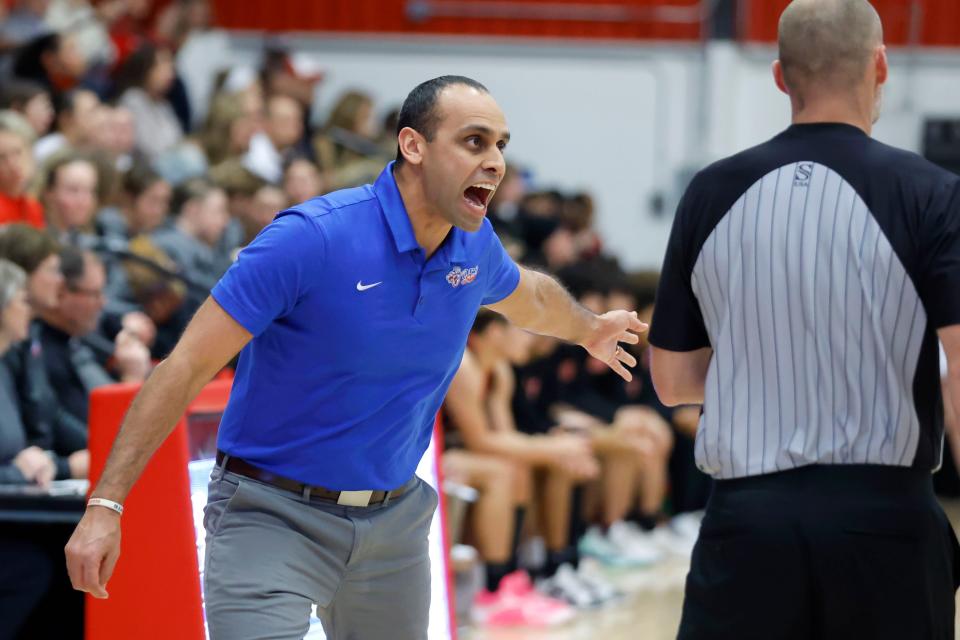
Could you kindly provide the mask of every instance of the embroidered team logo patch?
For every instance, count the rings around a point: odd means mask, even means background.
[[[455,288],[461,285],[466,285],[475,281],[477,277],[479,269],[478,266],[466,269],[456,266],[447,274],[446,279],[449,284]]]

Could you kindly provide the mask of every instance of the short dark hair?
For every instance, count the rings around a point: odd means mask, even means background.
[[[153,185],[158,182],[164,181],[164,178],[147,163],[142,161],[137,161],[123,177],[122,187],[125,193],[135,198],[140,196]]]
[[[179,216],[187,203],[194,200],[204,198],[213,191],[221,189],[205,178],[199,177],[193,178],[177,186],[173,194],[172,205],[172,211],[175,215]]]
[[[494,324],[504,326],[508,324],[507,319],[499,313],[486,309],[481,309],[478,313],[470,332],[473,334],[481,334],[490,326]]]
[[[102,260],[95,252],[72,245],[65,245],[60,253],[60,271],[68,288],[74,291],[79,282],[86,276],[89,268],[97,266],[105,266]]]
[[[458,85],[464,85],[489,94],[489,90],[484,85],[468,77],[455,75],[445,75],[424,82],[416,86],[408,95],[404,101],[398,116],[396,134],[408,127],[420,133],[427,141],[432,141],[441,117],[437,112],[436,104],[441,92],[448,87]],[[398,144],[396,159],[396,164],[402,164],[404,160]]]
[[[58,253],[60,248],[58,242],[51,236],[31,226],[19,223],[0,226],[0,257],[8,260],[16,264],[28,274],[32,274],[40,265],[47,258]]]
[[[86,271],[86,261],[84,255],[84,251],[78,247],[67,245],[60,252],[60,270],[66,284],[71,287],[75,286],[78,281],[82,280]]]

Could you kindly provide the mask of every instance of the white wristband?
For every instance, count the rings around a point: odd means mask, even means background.
[[[90,498],[87,503],[87,506],[99,506],[107,508],[115,512],[119,515],[122,515],[124,508],[122,504],[110,500],[99,498]]]

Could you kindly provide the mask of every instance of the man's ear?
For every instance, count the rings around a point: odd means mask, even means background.
[[[772,71],[775,83],[779,90],[785,94],[790,96],[790,91],[784,79],[782,64],[779,60],[775,60],[772,64]]]
[[[876,79],[877,85],[883,85],[888,80],[889,68],[885,45],[880,45],[875,52]]]
[[[398,134],[398,145],[405,161],[413,165],[418,165],[422,163],[426,140],[419,132],[409,127],[404,127]]]

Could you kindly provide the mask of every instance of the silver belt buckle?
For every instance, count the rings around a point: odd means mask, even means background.
[[[371,490],[360,490],[358,491],[341,491],[338,498],[337,503],[338,505],[362,507],[368,507],[373,491]]]

